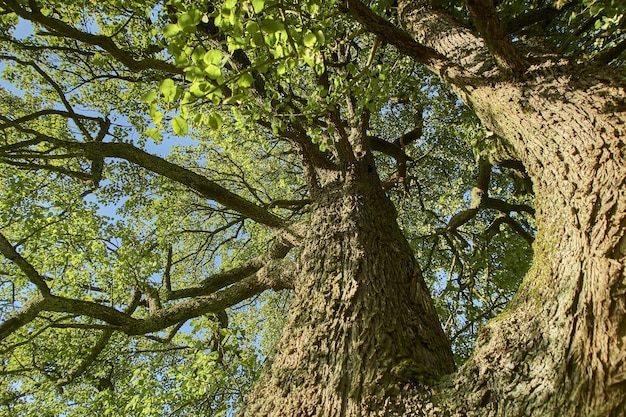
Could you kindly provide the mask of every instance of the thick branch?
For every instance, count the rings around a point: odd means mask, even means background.
[[[0,341],[4,340],[8,336],[23,326],[34,320],[41,311],[45,308],[47,299],[40,297],[31,300],[15,315],[9,319],[1,323],[0,324]]]
[[[255,275],[252,275],[223,290],[213,294],[205,296],[199,296],[173,306],[159,310],[154,314],[143,320],[136,320],[131,324],[121,327],[119,330],[127,334],[132,335],[144,334],[159,331],[171,326],[198,316],[209,313],[218,313],[227,308],[261,293],[270,287]]]
[[[57,296],[51,296],[46,299],[44,309],[46,311],[68,313],[76,315],[94,318],[102,321],[117,327],[135,325],[140,321],[133,318],[127,313],[108,306],[103,305],[93,302]]]
[[[292,247],[290,244],[274,243],[268,253],[262,255],[252,259],[240,266],[214,275],[202,281],[199,286],[195,287],[172,291],[168,295],[168,299],[171,300],[202,295],[207,295],[240,281],[256,273],[262,268],[274,261],[278,259],[284,258]]]
[[[204,197],[215,201],[259,223],[275,228],[283,228],[285,224],[284,220],[261,207],[254,204],[221,186],[201,175],[154,155],[148,153],[130,144],[124,143],[78,143],[62,142],[64,147],[84,150],[87,158],[94,159],[106,157],[120,158],[138,165],[148,170],[177,182],[194,190]]]
[[[63,386],[68,384],[84,373],[97,358],[107,345],[113,334],[113,328],[105,328],[100,337],[88,354],[79,365],[68,372],[67,377],[57,381],[57,386]],[[126,314],[131,314],[134,312],[138,305],[140,297],[140,293],[136,290],[131,297],[127,306],[123,312]]]
[[[275,228],[285,228],[285,221],[267,210],[243,198],[201,175],[154,155],[148,153],[128,143],[117,143],[91,142],[87,143],[63,141],[46,135],[34,130],[19,126],[18,129],[23,132],[34,135],[42,141],[46,141],[69,150],[79,151],[83,153],[85,157],[94,161],[100,161],[105,157],[119,158],[138,165],[150,171],[177,182],[198,192],[201,196],[215,201],[259,223]]]
[[[369,7],[359,0],[338,0],[339,7],[354,18],[368,31],[375,34],[397,48],[400,52],[415,59],[437,74],[442,75],[445,70],[449,71],[454,68],[459,71],[463,71],[448,60],[445,56],[440,54],[436,50],[416,42],[410,34],[398,28],[388,21],[374,13]]]
[[[478,29],[499,66],[505,70],[515,74],[519,74],[525,71],[527,64],[520,55],[514,46],[497,14],[493,0],[467,0],[468,8]]]
[[[3,234],[0,234],[0,252],[8,259],[20,268],[26,276],[38,289],[43,296],[46,296],[50,294],[50,290],[44,279],[30,263],[20,255],[5,237]]]

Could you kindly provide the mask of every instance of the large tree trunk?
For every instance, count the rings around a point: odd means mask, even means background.
[[[459,415],[496,416],[626,416],[626,286],[624,269],[626,261],[626,126],[624,81],[608,68],[581,65],[561,60],[537,59],[538,64],[516,79],[499,76],[493,64],[481,66],[487,51],[475,36],[441,14],[420,6],[415,2],[404,2],[403,21],[415,38],[446,56],[475,76],[446,80],[474,110],[485,125],[510,145],[527,169],[533,181],[536,199],[538,233],[535,241],[533,265],[515,298],[503,313],[487,325],[481,333],[474,355],[456,376],[446,396],[449,408]]]
[[[626,285],[624,272],[626,248],[626,151],[623,82],[598,68],[569,65],[551,65],[530,71],[526,81],[474,88],[468,97],[479,115],[498,134],[508,140],[526,166],[533,180],[536,197],[538,231],[533,265],[511,305],[482,331],[475,354],[459,374],[454,398],[464,398],[460,408],[482,416],[590,416],[624,416],[626,411]]]
[[[405,415],[407,407],[397,396],[400,392],[407,392],[407,383],[414,381],[428,381],[453,371],[454,367],[450,346],[441,328],[431,299],[410,248],[396,223],[394,207],[385,194],[371,169],[355,169],[343,180],[329,184],[321,192],[312,210],[310,227],[300,254],[300,273],[295,286],[295,298],[288,321],[270,368],[251,394],[244,415],[250,416],[331,416]]]

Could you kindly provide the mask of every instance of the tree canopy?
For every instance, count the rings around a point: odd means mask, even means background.
[[[0,85],[0,353],[0,415],[132,415],[159,416],[228,415],[237,409],[273,350],[285,320],[302,239],[309,226],[311,204],[320,189],[356,161],[359,153],[373,150],[373,168],[395,206],[400,227],[414,251],[459,365],[470,356],[480,326],[503,309],[515,292],[530,265],[535,231],[532,184],[524,167],[514,158],[506,159],[507,150],[445,83],[447,62],[435,51],[391,34],[381,22],[397,24],[396,2],[255,0],[197,1],[108,1],[0,0],[0,58],[3,73]],[[515,72],[521,64],[496,42],[501,38],[554,53],[554,59],[593,60],[620,68],[624,60],[624,1],[432,2],[464,25],[483,34],[499,66]],[[370,148],[355,146],[351,138],[362,132]],[[497,10],[498,25],[490,24],[490,9]]]

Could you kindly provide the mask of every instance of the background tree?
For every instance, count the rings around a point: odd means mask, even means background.
[[[49,414],[218,415],[237,408],[257,377],[265,358],[271,357],[241,412],[248,415],[348,415],[437,414],[436,410],[483,415],[619,415],[623,410],[623,277],[624,251],[623,84],[619,75],[623,46],[623,4],[592,2],[559,4],[470,2],[462,4],[279,2],[168,2],[155,5],[138,2],[2,2],[2,59],[5,65],[1,119],[2,199],[0,249],[3,255],[2,412],[8,415]],[[539,212],[534,264],[510,308],[485,328],[472,358],[455,374],[455,367],[468,357],[479,326],[505,306],[527,269],[534,237],[532,192]]]

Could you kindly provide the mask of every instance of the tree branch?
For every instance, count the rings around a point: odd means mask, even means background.
[[[162,309],[142,320],[137,320],[119,328],[119,330],[129,335],[134,335],[145,334],[162,330],[195,317],[209,313],[217,313],[227,308],[254,296],[270,288],[270,286],[260,280],[256,274],[248,277],[223,290],[213,294],[204,296],[197,296],[184,302]]]
[[[495,209],[506,214],[510,214],[512,211],[519,212],[525,212],[534,215],[536,210],[532,207],[524,204],[511,204],[507,202],[492,198],[488,197],[483,200],[483,207]]]
[[[30,300],[17,314],[0,324],[0,342],[17,330],[35,319],[39,313],[44,310],[47,304],[47,299],[42,297],[37,297]]]
[[[529,245],[532,245],[534,241],[534,237],[530,234],[517,222],[509,216],[505,214],[498,217],[489,225],[485,231],[485,235],[487,242],[491,241],[500,231],[500,225],[504,223],[509,224],[513,230],[519,234]]]
[[[9,242],[4,235],[0,233],[0,252],[8,259],[21,269],[26,276],[37,288],[44,297],[50,295],[50,290],[43,277],[39,273],[26,259],[21,256]]]
[[[128,68],[129,70],[137,72],[148,69],[152,69],[172,74],[183,74],[183,69],[164,61],[148,58],[140,60],[136,60],[127,52],[118,47],[112,39],[106,36],[98,35],[93,35],[79,30],[61,21],[49,16],[44,16],[39,10],[34,1],[29,1],[30,11],[21,6],[16,0],[2,0],[0,4],[3,8],[12,11],[22,18],[39,24],[51,30],[55,36],[75,39],[88,45],[100,47],[109,53],[117,60]]]
[[[92,348],[89,353],[76,368],[71,369],[67,374],[66,378],[61,379],[56,382],[57,386],[65,386],[83,374],[98,357],[107,345],[114,332],[112,328],[109,327],[104,329],[98,340]],[[137,290],[131,297],[127,306],[122,313],[131,314],[136,310],[139,302],[140,294]]]
[[[478,29],[482,35],[488,48],[496,60],[497,64],[506,71],[515,74],[520,74],[525,71],[528,65],[515,48],[498,16],[493,0],[467,0],[469,10]]]
[[[173,300],[201,295],[207,295],[240,281],[256,273],[262,268],[274,261],[285,257],[293,245],[278,242],[274,242],[268,253],[262,255],[252,259],[237,267],[211,276],[202,281],[199,286],[172,291],[166,295],[169,300]]]
[[[354,18],[368,31],[378,36],[397,48],[400,52],[415,59],[439,75],[443,75],[444,71],[448,71],[455,69],[459,72],[464,72],[461,68],[457,66],[435,50],[416,42],[411,35],[395,26],[385,19],[379,16],[367,6],[359,0],[338,0],[337,3],[342,11],[350,15]]]
[[[79,150],[84,152],[86,158],[93,160],[109,157],[122,159],[135,164],[155,173],[179,183],[194,190],[204,197],[215,201],[261,224],[280,229],[285,227],[285,220],[271,213],[262,207],[252,203],[201,175],[154,155],[148,153],[128,143],[93,142],[87,143],[69,142],[47,137],[48,140],[60,146],[70,150]],[[35,134],[42,135],[36,131]]]
[[[46,298],[46,302],[43,309],[46,311],[55,312],[68,313],[97,319],[116,327],[129,326],[136,325],[140,320],[133,318],[127,313],[108,306],[103,305],[93,302],[57,296],[50,296]]]

